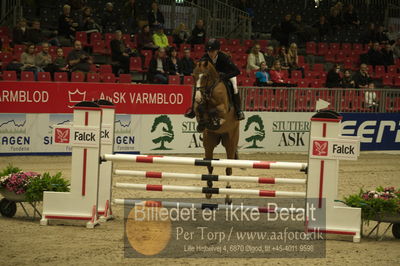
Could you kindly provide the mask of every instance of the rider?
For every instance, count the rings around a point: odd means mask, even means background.
[[[245,118],[243,113],[241,109],[241,103],[238,89],[237,84],[237,80],[236,76],[240,74],[240,70],[236,66],[230,59],[230,57],[224,53],[220,51],[220,44],[218,40],[214,39],[210,39],[205,46],[206,50],[206,54],[200,60],[207,60],[213,64],[216,69],[220,74],[221,80],[226,81],[230,81],[232,85],[233,89],[233,101],[234,107],[236,111],[237,120],[242,120]],[[195,113],[193,109],[194,96],[192,99],[192,106],[185,114],[186,117],[191,118],[195,118]]]

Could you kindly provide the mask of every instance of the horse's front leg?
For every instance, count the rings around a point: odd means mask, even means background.
[[[222,143],[225,148],[226,152],[227,159],[238,159],[238,153],[237,148],[239,137],[239,124],[237,124],[237,126],[232,129],[232,131],[224,135],[222,139]],[[232,199],[228,196],[230,195],[226,195],[225,202],[227,204],[232,204]],[[226,175],[230,176],[231,174],[232,176],[232,168],[228,167],[227,169],[226,167]],[[226,182],[226,188],[231,188],[230,182]]]
[[[212,160],[213,158],[213,153],[214,149],[218,144],[218,139],[216,135],[206,130],[203,135],[203,144],[205,151],[205,159],[208,160]],[[207,187],[212,189],[213,185],[213,184],[212,180],[207,180]],[[213,171],[213,167],[209,166],[207,166],[208,170],[208,174],[212,175]],[[209,199],[212,197],[212,193],[206,193],[206,198]]]
[[[196,130],[201,133],[202,132],[203,132],[206,127],[207,123],[205,115],[206,109],[207,109],[204,103],[198,103],[200,104],[196,104],[195,112],[196,114],[198,124]]]
[[[209,111],[209,127],[207,127],[211,130],[218,130],[226,121],[225,116],[226,118],[227,113],[227,109],[226,109],[224,104],[219,104],[221,105],[218,105],[214,108]]]

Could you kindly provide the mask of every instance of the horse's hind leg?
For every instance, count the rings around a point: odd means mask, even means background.
[[[237,159],[237,146],[233,144],[235,144],[235,142],[227,135],[225,135],[223,139],[223,144],[225,148],[227,157],[227,159]],[[225,202],[227,204],[232,204],[232,200],[229,195],[226,195]],[[232,175],[232,168],[226,168],[226,175]],[[231,188],[230,182],[227,182],[226,184],[226,188]]]
[[[205,151],[205,159],[209,160],[213,159],[213,154],[214,148],[218,145],[219,141],[219,139],[217,135],[213,134],[206,130],[203,135],[203,144]],[[207,187],[209,188],[213,188],[213,184],[212,180],[207,180]],[[211,166],[207,166],[208,169],[208,173],[211,175],[213,172],[213,167]],[[213,196],[209,193],[206,193],[206,198],[209,199]]]

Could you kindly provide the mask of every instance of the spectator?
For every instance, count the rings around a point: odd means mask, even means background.
[[[295,43],[291,43],[287,54],[289,69],[289,71],[298,70],[300,70],[302,73],[303,79],[304,77],[304,68],[299,66],[298,60],[298,53],[297,44]]]
[[[22,64],[21,70],[26,71],[30,71],[34,72],[35,78],[36,81],[37,79],[37,73],[43,71],[43,69],[42,69],[36,65],[37,61],[35,53],[35,48],[37,47],[33,44],[28,44],[25,51],[21,55],[21,60],[20,60],[23,65]]]
[[[73,73],[74,71],[89,72],[90,70],[90,65],[93,63],[91,57],[82,49],[82,45],[80,41],[76,40],[74,43],[74,49],[69,53],[67,57],[67,61],[70,67],[70,69]]]
[[[164,34],[164,30],[162,25],[157,25],[156,27],[156,31],[153,35],[153,43],[157,46],[163,48],[165,48],[169,46],[168,39],[166,35]]]
[[[16,44],[27,44],[28,42],[28,33],[27,24],[26,20],[22,18],[18,23],[16,27],[13,30],[13,43]]]
[[[101,24],[103,28],[103,32],[113,32],[120,28],[119,18],[119,14],[115,13],[113,4],[111,2],[107,2],[109,3],[106,3],[105,11],[102,16]]]
[[[390,25],[388,28],[388,32],[386,34],[389,40],[389,43],[393,45],[398,38],[400,38],[400,32],[395,30],[393,25]]]
[[[162,84],[167,84],[168,82],[168,65],[166,56],[166,52],[165,48],[160,47],[155,53],[154,57],[151,60],[149,65],[148,78],[150,82]]]
[[[353,77],[355,84],[355,88],[367,88],[369,83],[372,81],[368,73],[368,68],[366,64],[361,64],[360,69],[360,70],[355,73]]]
[[[66,72],[64,71],[69,71],[68,67],[68,63],[64,56],[62,48],[57,48],[57,54],[55,60],[54,58],[53,64],[55,68],[55,72],[59,72],[61,71]]]
[[[295,32],[299,39],[303,42],[309,40],[310,36],[308,27],[302,20],[302,16],[299,14],[297,14],[293,23],[295,30]]]
[[[122,40],[122,33],[120,30],[116,30],[118,31],[115,31],[115,38],[110,42],[111,54],[111,59],[118,62],[124,72],[125,73],[129,73],[129,67],[130,61],[129,52],[124,43]]]
[[[250,71],[255,70],[259,70],[261,65],[261,63],[265,62],[264,56],[260,51],[260,46],[259,44],[255,44],[251,50],[251,52],[248,56],[247,61],[247,70]]]
[[[385,31],[384,32],[384,28],[383,26],[379,26],[378,28],[377,26],[376,33],[376,41],[380,43],[388,43],[389,41],[389,39]]]
[[[264,58],[267,65],[269,69],[271,69],[275,61],[275,56],[273,55],[274,51],[274,48],[272,46],[268,46],[266,49],[266,53],[264,54]]]
[[[340,84],[342,88],[355,88],[355,82],[352,77],[351,72],[349,69],[347,69],[344,71],[344,75],[342,79],[341,80]]]
[[[286,15],[285,15],[284,19],[281,23],[281,28],[282,36],[280,41],[281,43],[281,45],[283,45],[287,46],[289,42],[289,38],[290,34],[297,30],[291,20],[291,16],[292,15],[288,14]]]
[[[141,30],[137,36],[137,45],[139,50],[152,50],[159,49],[157,48],[159,47],[154,44],[152,35],[150,31],[150,26],[146,24],[144,25],[143,25]]]
[[[128,25],[130,28],[130,32],[133,33],[137,32],[138,24],[138,2],[137,4],[136,0],[129,0],[125,3],[124,8],[124,10],[128,21]]]
[[[173,31],[173,41],[179,48],[180,46],[180,44],[185,43],[188,41],[189,37],[189,33],[185,24],[184,23],[180,23],[178,27]]]
[[[193,45],[198,44],[205,44],[206,32],[204,28],[204,21],[201,19],[200,19],[196,21],[196,24],[193,30],[192,31],[190,39],[190,43]]]
[[[79,29],[88,33],[101,31],[101,29],[100,27],[95,21],[92,14],[92,10],[90,7],[86,7],[82,10],[82,14],[80,18],[79,25]]]
[[[278,51],[275,57],[275,60],[279,60],[279,61],[281,64],[281,69],[285,70],[289,70],[288,55],[286,51],[286,47],[285,46],[281,46],[278,50]]]
[[[376,108],[378,105],[376,97],[376,92],[374,91],[375,87],[375,85],[373,81],[369,82],[365,92],[365,102],[367,106],[365,107],[372,108]]]
[[[338,2],[332,7],[331,7],[330,11],[330,15],[335,14],[333,13],[337,13],[339,17],[342,17],[343,5],[340,1]]]
[[[380,50],[380,46],[378,42],[374,42],[372,47],[368,52],[368,56],[369,64],[374,65],[372,66],[380,65],[384,65],[384,57],[381,51]]]
[[[326,87],[329,88],[337,88],[341,87],[341,82],[340,69],[340,65],[338,64],[334,64],[330,71],[328,73],[326,79]]]
[[[32,22],[32,27],[29,29],[28,30],[27,34],[28,40],[29,42],[34,44],[36,45],[40,45],[45,39],[45,38],[40,27],[40,22],[36,20]]]
[[[58,28],[59,34],[69,39],[73,39],[76,31],[79,25],[78,23],[73,20],[70,14],[71,8],[69,5],[64,5],[63,8],[63,14],[59,17],[58,24]]]
[[[383,62],[385,66],[394,65],[394,55],[392,47],[388,42],[382,50],[381,50],[383,57]]]
[[[184,56],[181,58],[180,63],[180,68],[184,76],[188,76],[192,75],[195,65],[194,61],[191,57],[191,52],[189,48],[185,48],[184,51]]]
[[[356,12],[355,10],[354,12],[354,7],[352,4],[348,4],[346,10],[343,15],[344,21],[347,24],[353,26],[359,26],[360,24],[360,19],[359,21],[358,16]]]
[[[396,42],[393,46],[393,50],[394,58],[397,59],[395,60],[400,59],[400,37],[398,38],[397,38]]]
[[[273,82],[273,86],[290,87],[291,87],[294,85],[287,83],[287,78],[285,77],[285,73],[282,71],[280,61],[276,60],[273,64],[273,66],[272,70],[270,70],[271,81]]]
[[[324,37],[328,35],[330,31],[330,27],[326,20],[326,17],[322,15],[322,16],[319,17],[319,22],[313,25],[314,28],[317,32],[318,39],[320,40]]]
[[[340,30],[343,24],[343,22],[340,14],[338,9],[334,8],[336,9],[332,9],[331,12],[329,19],[328,19],[330,27],[334,33]]]
[[[37,54],[36,57],[36,64],[40,69],[41,67],[44,71],[53,72],[54,72],[54,69],[52,63],[52,57],[49,53],[49,43],[43,43],[42,46],[42,51]]]
[[[265,86],[272,85],[273,82],[271,81],[269,73],[267,71],[267,66],[265,62],[262,62],[260,66],[260,68],[256,73],[256,85],[259,86]]]
[[[153,2],[151,5],[151,9],[149,13],[148,14],[148,20],[149,24],[151,27],[160,26],[160,25],[163,26],[165,22],[164,19],[164,17],[159,8],[157,2]]]
[[[168,52],[168,56],[167,61],[169,73],[171,75],[181,75],[181,69],[180,67],[181,65],[180,61],[178,57],[178,53],[175,47],[171,47]]]

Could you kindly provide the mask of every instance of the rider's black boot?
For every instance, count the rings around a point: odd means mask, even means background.
[[[233,94],[233,101],[234,107],[236,112],[237,120],[244,120],[245,118],[245,116],[242,110],[241,109],[241,103],[239,94]]]

